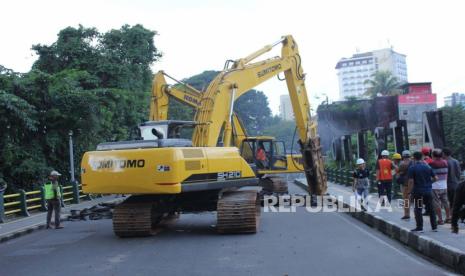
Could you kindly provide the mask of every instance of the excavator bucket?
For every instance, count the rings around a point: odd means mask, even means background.
[[[308,191],[310,195],[322,195],[326,193],[327,187],[327,177],[324,168],[322,153],[321,154],[320,138],[318,136],[309,139],[307,144],[301,144],[303,160],[304,163],[305,173],[308,185]]]

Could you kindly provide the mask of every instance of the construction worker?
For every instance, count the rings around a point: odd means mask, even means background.
[[[400,219],[405,220],[409,220],[410,218],[410,204],[408,186],[408,171],[409,167],[413,164],[413,160],[412,162],[411,157],[410,151],[406,150],[405,149],[402,153],[402,160],[399,165],[398,170],[398,174],[397,183],[400,185],[402,193],[403,200],[403,204],[404,216]]]
[[[430,148],[426,146],[421,149],[421,153],[423,154],[424,158],[423,160],[429,165],[433,160],[431,157],[431,148]]]
[[[47,199],[47,218],[46,223],[47,223],[46,227],[47,229],[51,228],[51,222],[52,212],[55,211],[55,218],[54,223],[56,229],[61,229],[64,227],[60,225],[61,197],[60,187],[58,183],[58,177],[62,175],[58,171],[52,170],[49,176],[49,181],[44,184],[45,196],[46,201]]]
[[[401,161],[402,159],[401,155],[398,153],[394,153],[392,156],[393,163],[394,169],[394,179],[396,184],[400,184],[398,182],[399,173],[398,169]]]
[[[401,160],[402,160],[402,156],[398,153],[394,153],[392,157],[393,160],[395,165],[399,165]]]
[[[368,202],[366,200],[367,196],[368,198],[369,188],[369,178],[370,172],[366,167],[366,165],[364,159],[360,158],[356,161],[357,168],[353,173],[353,182],[352,189],[354,193],[355,193],[357,198],[361,196],[361,205],[362,209],[366,209],[365,206]]]
[[[258,164],[257,165],[261,168],[266,168],[266,153],[264,149],[264,147],[262,143],[259,143],[258,148],[256,152],[256,159]]]
[[[402,156],[398,153],[397,152],[393,154],[391,160],[392,158],[393,172],[392,170],[393,178],[393,185],[396,185],[398,186],[400,191],[401,182],[400,184],[399,182],[399,167],[400,163],[402,160]],[[393,187],[394,190],[394,186]]]
[[[455,194],[453,203],[452,208],[452,212],[451,227],[452,233],[458,234],[459,230],[458,225],[458,221],[460,213],[462,208],[465,203],[465,181],[459,182],[455,190]]]
[[[421,152],[423,155],[423,161],[428,165],[434,160],[431,157],[431,148],[424,146],[423,148],[422,146]],[[423,214],[423,216],[429,216],[429,209],[425,208],[425,210]]]
[[[458,161],[451,156],[452,154],[451,150],[448,148],[444,148],[443,151],[444,157],[448,164],[447,188],[448,198],[452,210],[452,205],[454,201],[455,189],[456,191],[457,186],[460,181],[461,173],[460,165]]]
[[[391,200],[392,182],[392,172],[394,168],[393,162],[389,158],[389,153],[386,149],[381,152],[381,159],[378,160],[376,164],[376,178],[378,185],[378,191],[379,197],[384,205],[386,204],[384,197],[388,197],[387,198],[390,204]]]
[[[429,214],[432,231],[437,232],[437,227],[436,214],[433,209],[432,196],[432,182],[438,180],[432,169],[423,160],[423,154],[420,152],[414,152],[414,162],[408,170],[409,192],[412,198],[414,206],[414,211],[416,223],[416,227],[410,231],[415,232],[423,232],[423,220],[422,215],[423,203]]]
[[[448,169],[448,165],[447,161],[442,158],[442,151],[438,149],[435,149],[432,154],[433,156],[433,161],[429,164],[438,179],[432,184],[432,192],[433,204],[438,220],[438,225],[451,222],[450,207],[447,195],[447,183]],[[447,220],[443,221],[442,210],[442,206],[445,210]]]

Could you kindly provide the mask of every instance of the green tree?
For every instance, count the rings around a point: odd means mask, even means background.
[[[0,66],[0,147],[0,168],[1,178],[8,183],[11,189],[28,188],[42,180],[51,168],[61,171],[66,181],[69,166],[68,161],[68,131],[73,130],[75,140],[76,164],[85,151],[93,150],[99,142],[127,139],[132,128],[147,119],[152,74],[149,66],[162,55],[154,45],[155,31],[147,30],[140,25],[130,26],[126,25],[121,28],[100,34],[95,28],[69,27],[60,31],[56,41],[50,45],[33,45],[38,57],[29,73],[19,74]]]
[[[238,99],[236,101],[234,105],[234,110],[241,120],[249,135],[258,135],[262,134],[264,127],[268,125],[271,119],[271,111],[269,107],[268,100],[266,96],[263,92],[252,89],[244,94]],[[211,82],[219,73],[218,71],[205,71],[199,74],[183,80],[195,88],[200,91],[205,91]],[[181,118],[185,118],[186,114],[193,120],[193,111],[189,107],[181,105],[173,101],[173,104],[170,103],[170,114],[177,114]]]
[[[175,100],[171,100],[169,103],[168,117],[169,119],[186,120],[194,120],[195,112],[194,108],[192,108],[183,103],[181,103]],[[205,91],[212,80],[218,75],[219,71],[205,71],[201,73],[182,80],[183,82],[188,84],[196,89],[200,91]],[[183,87],[181,84],[179,87]]]
[[[80,69],[96,68],[100,61],[99,57],[100,53],[99,47],[97,46],[100,35],[95,28],[86,28],[81,25],[78,28],[68,27],[59,32],[57,41],[53,43],[49,46],[40,44],[33,45],[32,48],[40,58],[34,63],[33,68],[51,74],[56,73],[68,68]]]
[[[465,107],[458,105],[460,106],[449,107],[445,107],[441,108],[443,115],[443,125],[445,137],[446,146],[452,150],[454,157],[462,161],[465,161]]]
[[[365,84],[371,85],[365,93],[365,95],[371,97],[369,98],[374,98],[378,96],[384,96],[395,95],[400,93],[399,88],[400,84],[396,77],[392,75],[392,73],[388,71],[379,71],[372,75],[373,79],[369,79],[365,81]]]
[[[218,71],[208,70],[196,75],[195,75],[183,80],[185,82],[200,91],[206,91],[206,90],[208,86],[215,77],[221,72]]]
[[[136,91],[144,91],[150,89],[152,74],[149,66],[161,57],[161,52],[154,46],[154,37],[158,32],[148,30],[139,24],[134,26],[124,25],[120,29],[101,34],[94,28],[86,28],[81,25],[77,28],[68,27],[59,32],[57,41],[48,46],[39,44],[32,46],[38,56],[38,60],[34,63],[33,68],[52,74],[68,69],[85,70],[100,80],[99,87],[126,89]]]
[[[120,30],[112,30],[102,35],[101,42],[101,58],[102,62],[98,64],[96,73],[100,78],[104,87],[118,88],[136,91],[145,91],[151,88],[152,72],[149,65],[161,58],[161,52],[155,47],[154,38],[157,32],[148,30],[140,25],[130,26],[125,24]]]
[[[266,96],[263,92],[255,90],[250,90],[250,91],[238,98],[234,106],[234,110],[235,112],[241,120],[249,135],[262,135],[265,127],[268,126],[271,120],[271,109],[270,111],[268,100]]]
[[[283,141],[286,147],[286,151],[289,152],[299,153],[300,148],[297,142],[299,139],[299,135],[296,131],[296,125],[294,121],[286,121],[281,119],[277,116],[273,116],[269,124],[263,129],[263,135],[273,136],[279,141]]]
[[[15,95],[0,90],[0,129],[1,133],[0,138],[0,171],[7,182],[14,176],[18,177],[19,182],[14,184],[23,185],[35,177],[35,168],[42,166],[37,162],[41,160],[41,156],[36,154],[36,151],[32,145],[35,144],[31,139],[37,130],[36,109],[25,100]],[[10,188],[14,188],[13,184]]]

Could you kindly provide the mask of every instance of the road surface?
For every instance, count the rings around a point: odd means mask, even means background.
[[[260,233],[244,235],[220,235],[215,232],[215,213],[190,214],[184,215],[176,222],[169,225],[155,236],[146,238],[119,239],[112,234],[111,220],[72,222],[65,223],[65,230],[41,230],[0,245],[0,275],[7,275],[262,275],[447,275],[451,273],[417,255],[405,247],[346,215],[338,213],[307,213],[303,208],[299,208],[296,213],[262,213]],[[303,193],[299,188],[291,184],[290,193]]]

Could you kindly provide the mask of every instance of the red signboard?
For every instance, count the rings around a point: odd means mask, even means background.
[[[431,84],[411,84],[410,86],[409,84],[408,91],[410,93],[427,94],[428,94],[432,93]]]
[[[411,93],[413,94],[399,95],[399,104],[434,104],[438,101],[437,100],[436,94],[423,94]]]

